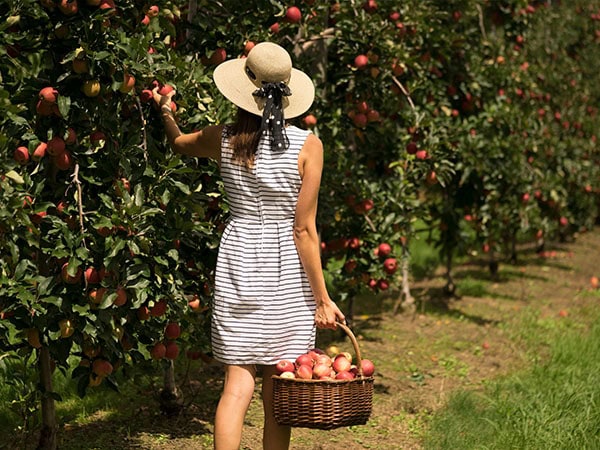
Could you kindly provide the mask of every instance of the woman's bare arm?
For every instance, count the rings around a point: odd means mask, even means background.
[[[219,125],[209,126],[199,131],[191,133],[182,133],[176,121],[171,108],[171,99],[175,92],[173,91],[166,95],[162,95],[158,94],[158,88],[153,89],[154,100],[159,107],[165,128],[167,139],[173,150],[177,153],[195,157],[205,157],[214,159],[220,162],[220,157],[221,137],[223,126]]]
[[[317,306],[315,321],[319,328],[335,328],[335,320],[346,321],[343,314],[329,296],[323,274],[320,253],[320,245],[316,225],[317,204],[323,166],[323,147],[321,141],[315,136],[311,134],[307,139],[301,151],[299,159],[299,168],[302,179],[302,184],[299,194],[295,217],[294,230],[294,237],[297,249],[311,287]]]

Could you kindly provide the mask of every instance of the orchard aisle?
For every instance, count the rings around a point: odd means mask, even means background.
[[[549,246],[543,256],[523,248],[518,265],[501,265],[499,279],[491,282],[484,261],[476,259],[457,268],[456,277],[460,299],[452,299],[445,308],[440,292],[446,280],[441,276],[415,283],[414,295],[424,301],[424,307],[414,316],[392,316],[390,312],[395,299],[392,295],[382,299],[362,299],[358,301],[354,332],[358,336],[363,357],[374,360],[377,368],[372,419],[364,426],[327,431],[295,429],[292,435],[292,450],[420,449],[430,415],[444,405],[453,389],[480,389],[483,382],[530,366],[536,360],[543,360],[547,355],[548,339],[570,329],[584,331],[598,315],[596,311],[600,298],[600,291],[591,287],[590,278],[600,275],[600,229],[579,235],[575,242]],[[184,390],[197,392],[190,406],[177,418],[168,419],[159,414],[150,387],[137,388],[135,400],[104,411],[80,413],[84,418],[71,420],[61,432],[61,449],[125,449],[188,450],[212,448],[212,419],[220,388],[220,368],[198,365],[193,367],[191,380]],[[257,387],[255,400],[249,412],[244,432],[243,449],[260,450],[262,414]],[[337,336],[322,331],[320,345],[336,344],[341,350],[352,350],[350,342],[335,340]]]
[[[438,295],[445,281],[442,277],[416,283],[415,294],[425,301],[425,308],[413,317],[401,316],[394,317],[389,313],[394,298],[387,298],[381,305],[368,299],[361,301],[359,307],[365,314],[357,318],[355,326],[364,356],[373,359],[376,364],[376,385],[372,418],[367,426],[326,432],[298,429],[293,432],[292,449],[309,449],[419,449],[431,413],[442,406],[453,389],[479,389],[484,381],[528,367],[536,358],[543,359],[547,348],[545,338],[554,332],[581,327],[585,330],[597,315],[594,311],[600,301],[600,292],[592,288],[590,278],[600,275],[600,233],[597,229],[592,233],[585,233],[578,236],[575,242],[549,246],[541,256],[530,250],[523,250],[518,265],[501,265],[499,280],[491,281],[484,261],[475,260],[456,269],[460,299],[452,300],[445,310]],[[260,415],[258,404],[252,409],[244,443],[247,449],[260,449]],[[336,343],[340,347],[349,347],[349,343]]]

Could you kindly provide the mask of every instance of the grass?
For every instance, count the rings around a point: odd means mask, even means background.
[[[483,392],[463,391],[454,394],[446,407],[433,417],[424,448],[432,449],[600,449],[600,344],[600,324],[596,324],[588,334],[583,335],[577,330],[556,334],[551,346],[551,355],[547,362],[535,365],[531,370],[488,384]]]

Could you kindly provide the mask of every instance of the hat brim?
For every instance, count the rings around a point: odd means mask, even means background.
[[[258,88],[245,73],[245,59],[239,58],[226,61],[215,68],[213,78],[218,89],[226,98],[237,106],[251,113],[261,116],[264,106],[264,99],[252,95]],[[283,97],[283,110],[285,120],[300,116],[308,110],[314,101],[315,89],[312,80],[302,71],[292,68],[290,79],[287,84],[291,92],[290,96]]]

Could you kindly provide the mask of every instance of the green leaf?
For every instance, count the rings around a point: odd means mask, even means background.
[[[186,185],[180,182],[175,180],[171,180],[171,183],[177,187],[182,192],[187,195],[189,195],[191,192],[189,186]]]
[[[24,179],[18,173],[13,170],[11,170],[7,172],[6,171],[5,176],[18,184],[22,184],[24,183]]]
[[[58,97],[58,107],[60,112],[63,117],[68,117],[69,111],[70,111],[71,101],[70,97],[61,95],[59,96]]]

